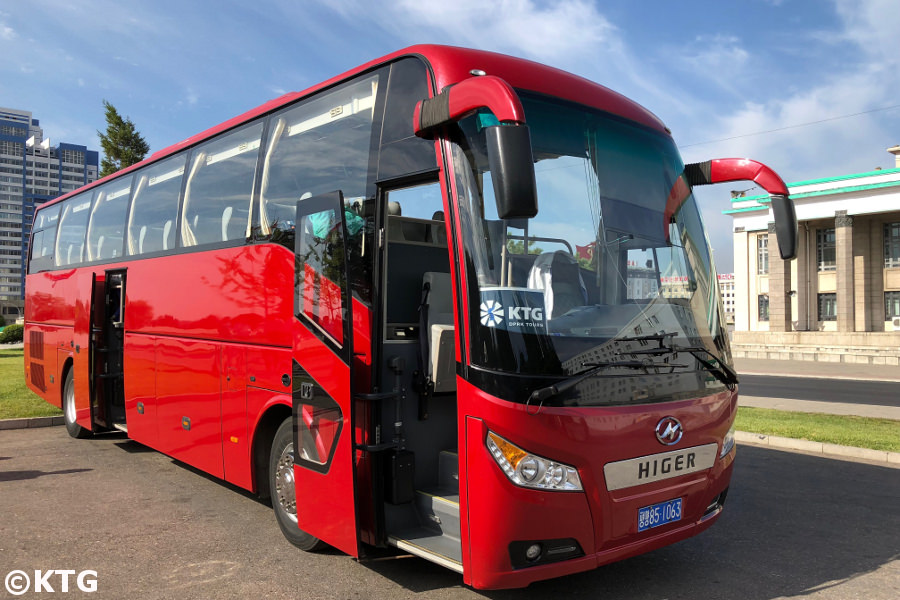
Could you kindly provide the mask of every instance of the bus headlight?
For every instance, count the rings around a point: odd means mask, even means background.
[[[720,454],[720,459],[724,457],[731,451],[734,446],[735,442],[735,430],[736,426],[734,422],[728,431],[725,436],[723,440],[722,448]]]
[[[536,489],[558,491],[579,491],[583,489],[577,470],[571,466],[529,453],[494,433],[489,431],[486,440],[486,445],[492,456],[511,482],[519,486]]]

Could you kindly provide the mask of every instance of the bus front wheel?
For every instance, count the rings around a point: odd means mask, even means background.
[[[289,418],[284,420],[276,432],[273,441],[269,461],[269,485],[274,512],[280,528],[285,537],[294,545],[305,551],[315,551],[326,547],[322,541],[299,529],[297,517],[297,492],[294,477],[294,455],[292,422]]]
[[[73,369],[68,370],[64,384],[63,399],[63,404],[64,420],[67,432],[72,438],[84,439],[92,436],[92,432],[76,423],[76,414]]]

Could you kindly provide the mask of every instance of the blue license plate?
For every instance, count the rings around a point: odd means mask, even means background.
[[[682,516],[682,498],[678,498],[638,509],[638,531],[642,531],[669,523],[681,520]]]

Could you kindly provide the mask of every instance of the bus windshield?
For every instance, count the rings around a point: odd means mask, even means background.
[[[498,219],[483,128],[498,124],[488,111],[461,120],[454,139],[454,165],[468,280],[472,362],[475,367],[532,378],[534,387],[594,369],[598,372],[557,401],[572,405],[660,401],[705,395],[725,378],[712,376],[716,366],[731,365],[714,265],[696,201],[683,176],[684,165],[670,136],[589,108],[521,93],[532,139],[539,207],[538,215],[529,219]],[[632,380],[632,385],[620,385],[623,377]]]

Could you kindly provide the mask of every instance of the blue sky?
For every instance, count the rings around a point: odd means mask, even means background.
[[[788,182],[893,167],[893,158],[884,149],[900,143],[900,54],[895,43],[900,29],[900,0],[744,0],[739,2],[644,0],[496,0],[260,0],[254,1],[0,0],[0,105],[32,111],[53,143],[64,141],[100,148],[95,131],[104,128],[102,99],[108,100],[135,122],[154,152],[286,92],[303,89],[359,64],[414,43],[441,43],[481,48],[521,56],[575,72],[633,98],[661,117],[672,130],[687,162],[729,156],[756,158],[777,169]],[[700,190],[699,195],[720,271],[730,271],[732,263],[731,218],[720,214],[728,206],[729,190],[739,184]]]

